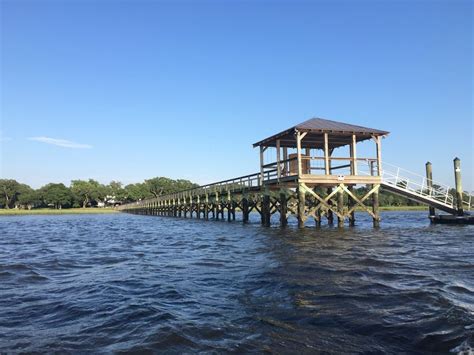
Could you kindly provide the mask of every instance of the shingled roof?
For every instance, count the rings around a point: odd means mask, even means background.
[[[349,144],[352,139],[352,135],[355,135],[357,141],[362,141],[370,138],[374,136],[385,136],[390,132],[340,122],[319,118],[312,118],[265,139],[253,144],[253,147],[262,146],[276,146],[276,141],[279,140],[282,147],[295,147],[296,143],[295,132],[309,132],[302,141],[302,147],[317,148],[322,148],[324,144],[323,140],[324,138],[323,133],[329,133],[329,144],[330,148],[334,148]]]

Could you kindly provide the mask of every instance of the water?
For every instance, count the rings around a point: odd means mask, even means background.
[[[470,226],[430,226],[425,212],[388,212],[382,214],[382,228],[376,231],[370,227],[370,220],[361,213],[357,227],[341,229],[331,227],[298,229],[262,228],[258,223],[243,225],[238,222],[212,222],[119,214],[107,215],[24,216],[0,218],[0,352],[166,352],[171,353],[194,352],[358,353],[469,353],[474,346],[474,228]]]

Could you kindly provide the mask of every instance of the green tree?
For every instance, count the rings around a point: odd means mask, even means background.
[[[70,207],[72,204],[73,196],[69,188],[67,188],[64,184],[60,183],[51,183],[44,186],[40,189],[40,193],[43,200],[46,205],[51,205],[55,207],[53,208],[60,209],[63,207]]]
[[[145,185],[149,192],[155,197],[157,197],[161,195],[169,193],[172,191],[174,182],[173,180],[165,177],[156,177],[151,179],[145,180]]]
[[[143,199],[152,197],[153,196],[150,192],[147,186],[143,183],[135,183],[137,184],[132,184],[126,185],[124,189],[125,193],[125,201],[131,202],[132,201],[138,201]]]
[[[157,197],[163,195],[185,190],[198,186],[190,181],[182,179],[174,180],[169,178],[163,177],[156,177],[151,179],[145,180],[145,185],[152,196]]]
[[[0,203],[4,208],[8,209],[14,206],[14,203],[20,191],[21,187],[19,183],[15,180],[11,179],[0,179]]]
[[[126,200],[126,192],[124,188],[122,183],[117,181],[111,181],[108,186],[109,193],[113,198],[115,202],[119,202]]]
[[[98,182],[92,179],[87,180],[89,181],[81,180],[71,180],[71,190],[75,198],[79,201],[83,208],[85,208],[93,202],[105,197],[106,192],[102,185]]]
[[[31,209],[34,207],[40,206],[42,204],[42,200],[40,192],[33,189],[29,186],[25,184],[21,184],[20,191],[20,193],[17,198],[16,204],[24,208]]]

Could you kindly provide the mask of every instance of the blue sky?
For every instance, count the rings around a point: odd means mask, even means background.
[[[254,142],[312,117],[321,117],[391,131],[390,136],[383,141],[383,160],[423,174],[426,160],[432,161],[435,180],[453,184],[452,158],[459,156],[462,160],[464,186],[474,190],[473,158],[472,53],[472,5],[470,1],[111,1],[21,1],[1,0],[1,175],[38,187],[48,182],[65,182],[79,178],[95,178],[104,183],[114,180],[130,183],[156,176],[187,178],[202,184],[258,171],[258,152],[250,146]]]

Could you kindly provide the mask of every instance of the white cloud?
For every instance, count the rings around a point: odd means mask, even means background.
[[[88,149],[92,148],[92,146],[88,144],[82,144],[63,139],[58,139],[47,137],[42,137],[44,136],[40,137],[33,137],[27,138],[30,140],[44,143],[53,145],[67,148],[80,149]]]

